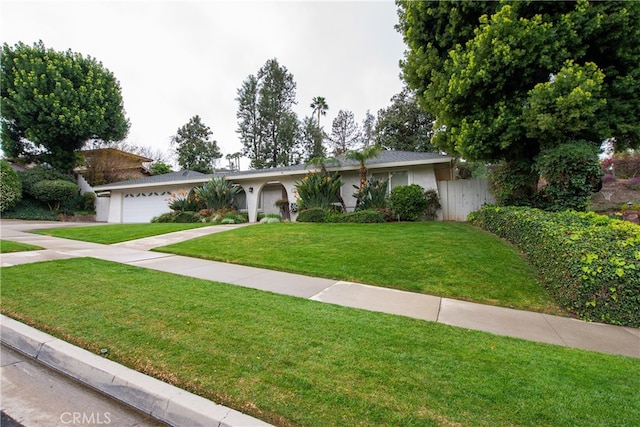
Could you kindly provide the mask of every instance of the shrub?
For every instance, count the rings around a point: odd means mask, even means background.
[[[598,192],[602,184],[602,171],[599,164],[598,155],[598,148],[586,141],[572,141],[553,148],[545,150],[536,158],[536,168],[547,184],[542,190],[545,202],[541,207],[550,211],[574,210],[585,211],[592,192]]]
[[[470,222],[511,242],[519,247],[538,270],[552,296],[561,306],[587,320],[636,327],[640,326],[640,226],[627,221],[613,219],[593,213],[582,213],[571,211],[553,213],[530,208],[502,207],[488,206],[469,215]]]
[[[82,203],[80,207],[81,210],[86,211],[95,212],[95,208],[96,194],[93,192],[86,192],[82,194]]]
[[[427,220],[435,220],[437,217],[437,211],[441,209],[441,205],[439,199],[437,191],[433,189],[428,189],[424,194],[426,201],[426,205],[425,212]]]
[[[208,182],[201,187],[193,189],[198,200],[205,204],[206,208],[216,210],[233,208],[232,207],[235,201],[235,196],[240,190],[240,188],[229,181],[224,177],[214,177]]]
[[[617,181],[616,180],[615,176],[611,174],[604,174],[602,178],[602,183],[605,184],[613,182]]]
[[[341,188],[343,184],[340,175],[336,172],[330,175],[326,173],[309,172],[303,179],[295,183],[296,192],[299,199],[297,203],[300,210],[315,208],[329,209],[336,200]]]
[[[16,171],[11,167],[9,163],[3,160],[0,160],[0,212],[4,212],[9,209],[14,207],[22,198],[22,184]]]
[[[276,214],[267,214],[259,221],[260,223],[265,224],[278,223],[282,222],[282,218],[280,215]]]
[[[361,191],[359,187],[355,185],[353,187],[357,190],[353,195],[357,200],[357,210],[382,209],[387,208],[388,180],[380,179],[371,176],[364,184]]]
[[[37,198],[34,192],[34,186],[40,182],[47,180],[56,181],[61,180],[76,184],[76,181],[73,176],[61,172],[46,166],[36,166],[32,168],[18,173],[22,184],[23,192],[32,197]]]
[[[515,161],[511,162],[502,162],[493,166],[489,174],[490,188],[491,192],[494,196],[498,205],[509,206],[530,206],[533,202],[535,198],[535,190],[537,182],[537,176],[532,169],[532,164],[528,161]]]
[[[385,216],[380,212],[374,209],[370,209],[368,210],[361,210],[353,212],[343,213],[330,214],[327,218],[326,222],[339,223],[381,223],[385,222]]]
[[[172,193],[168,201],[168,205],[171,210],[178,212],[193,211],[197,211],[199,207],[198,202],[195,197],[195,194],[181,190],[176,193]]]
[[[322,208],[316,207],[301,211],[298,215],[296,221],[299,222],[313,222],[318,223],[326,221],[328,215],[328,211]]]
[[[391,207],[394,213],[401,220],[416,221],[420,216],[425,214],[425,210],[427,206],[427,201],[422,187],[416,184],[412,184],[405,186],[397,186],[392,191],[390,199]]]
[[[58,215],[42,205],[42,204],[31,198],[26,198],[21,201],[13,208],[2,213],[3,218],[30,220],[55,221],[59,221]]]
[[[200,218],[196,212],[189,211],[181,212],[177,212],[173,211],[175,212],[166,213],[156,217],[152,218],[151,223],[195,223],[200,222]]]
[[[622,178],[622,179],[635,177],[640,175],[640,155],[632,155],[628,153],[623,153],[621,154],[617,154],[610,162],[613,166],[613,172],[617,178]]]
[[[45,203],[49,206],[50,210],[55,211],[59,210],[61,203],[70,200],[76,200],[79,193],[79,186],[69,181],[61,180],[44,180],[33,185],[32,190],[32,194],[36,199]]]

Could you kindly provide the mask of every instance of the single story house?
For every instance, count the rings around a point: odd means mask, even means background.
[[[148,222],[154,217],[170,211],[168,205],[172,194],[186,193],[210,180],[214,176],[191,171],[182,171],[173,173],[146,177],[98,186],[93,188],[98,196],[98,203],[104,206],[98,209],[97,220],[113,223],[133,223]],[[242,188],[237,200],[238,209],[248,212],[250,222],[257,222],[258,213],[279,213],[280,209],[276,205],[277,200],[286,200],[293,204],[296,200],[294,191],[296,182],[302,179],[309,172],[320,168],[304,164],[285,167],[255,170],[237,171],[223,174],[231,181]],[[438,192],[438,181],[453,179],[454,173],[453,158],[437,153],[393,151],[381,151],[378,156],[365,162],[369,176],[389,179],[389,192],[395,186],[417,184],[426,189],[434,189]],[[344,184],[340,193],[349,211],[355,209],[354,185],[359,185],[359,163],[351,160],[343,160],[326,166],[329,171],[339,171]],[[295,221],[297,214],[292,208],[290,220]]]

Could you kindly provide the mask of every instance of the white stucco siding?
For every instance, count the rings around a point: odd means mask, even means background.
[[[409,176],[409,184],[415,184],[419,185],[426,190],[433,189],[438,190],[436,176],[434,170],[433,165],[425,165],[425,166],[418,168],[411,169]]]

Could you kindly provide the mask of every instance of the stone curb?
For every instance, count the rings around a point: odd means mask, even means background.
[[[146,375],[58,339],[6,316],[0,314],[0,340],[6,345],[37,360],[45,365],[121,402],[126,404],[160,421],[173,426],[236,427],[271,426],[269,424],[232,409],[228,408]]]

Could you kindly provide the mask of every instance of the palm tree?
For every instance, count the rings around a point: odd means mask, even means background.
[[[360,179],[360,186],[358,190],[358,194],[362,192],[366,184],[367,180],[367,176],[368,170],[366,166],[365,162],[378,156],[382,149],[379,145],[373,145],[365,147],[360,150],[350,150],[345,154],[345,158],[349,160],[354,160],[360,163],[359,173]],[[356,210],[359,205],[360,199],[357,199],[356,204]]]
[[[314,114],[315,113],[317,112],[318,118],[317,122],[318,126],[318,129],[320,129],[320,116],[322,115],[326,115],[326,113],[329,107],[328,106],[324,97],[314,97],[310,106],[313,110]]]

